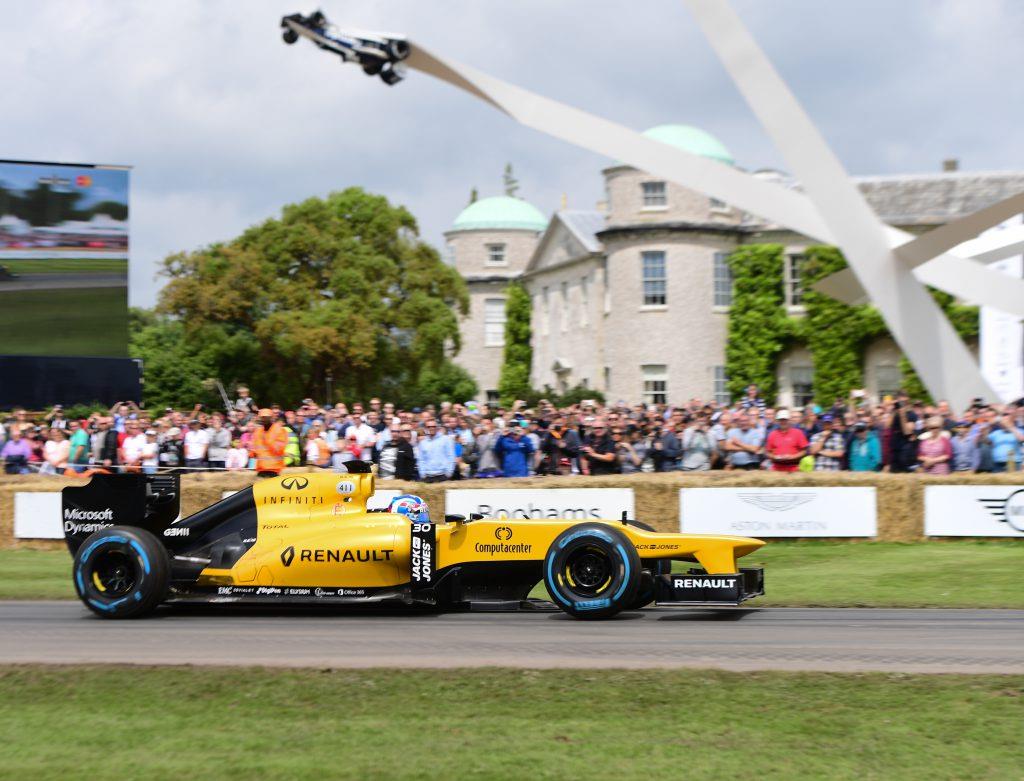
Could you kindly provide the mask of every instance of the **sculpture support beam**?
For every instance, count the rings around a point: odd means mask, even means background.
[[[972,397],[993,396],[972,357],[907,263],[898,261],[894,249],[913,243],[915,237],[878,220],[774,69],[724,0],[690,0],[690,4],[728,68],[743,75],[742,91],[814,198],[653,140],[618,124],[533,93],[462,64],[440,58],[416,43],[405,64],[452,84],[489,103],[522,124],[716,198],[819,241],[839,245],[857,271],[830,280],[841,298],[849,296],[849,279],[867,288],[892,332],[933,394],[963,405]],[[964,258],[945,253],[917,270],[918,277],[926,283],[1024,318],[1024,281],[1010,278]],[[788,137],[794,118],[798,122],[797,142]],[[773,97],[767,100],[756,92],[765,86]]]
[[[933,396],[947,399],[958,408],[965,408],[973,397],[994,397],[972,356],[925,287],[914,276],[911,269],[897,259],[886,234],[888,228],[876,216],[839,161],[734,11],[724,0],[684,0],[745,99],[813,200],[835,237],[853,271],[886,322],[888,328]]]

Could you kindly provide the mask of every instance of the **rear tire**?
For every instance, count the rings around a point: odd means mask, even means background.
[[[291,45],[297,42],[299,35],[293,30],[289,28],[282,33],[283,41],[287,44]]]
[[[88,609],[104,618],[137,618],[151,613],[167,596],[170,578],[170,563],[166,549],[154,535],[145,530],[132,527],[114,526],[95,532],[85,540],[76,553],[73,566],[73,581],[79,597]]]
[[[544,583],[555,604],[567,614],[579,619],[599,619],[611,617],[626,609],[634,602],[641,575],[641,563],[634,546],[622,532],[606,524],[584,523],[565,530],[554,540],[545,558],[544,571]]]

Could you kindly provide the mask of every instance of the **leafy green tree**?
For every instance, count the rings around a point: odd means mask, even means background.
[[[162,271],[170,280],[161,293],[157,313],[173,318],[192,358],[209,358],[208,352],[194,345],[223,339],[242,350],[245,364],[236,379],[247,382],[259,401],[283,401],[317,393],[323,399],[326,373],[332,373],[336,395],[351,398],[378,393],[389,387],[412,388],[425,369],[439,370],[446,362],[446,349],[459,347],[458,314],[467,312],[468,298],[464,282],[455,270],[443,263],[435,250],[419,239],[416,221],[406,209],[356,187],[285,207],[281,217],[256,225],[231,242],[167,257]],[[232,376],[223,368],[204,365],[200,373],[216,368],[223,382]]]
[[[531,301],[529,295],[520,283],[514,282],[508,286],[505,310],[506,316],[503,360],[499,380],[499,391],[502,403],[506,405],[512,404],[516,399],[525,399],[536,395],[530,385],[530,371],[532,359],[531,332]]]

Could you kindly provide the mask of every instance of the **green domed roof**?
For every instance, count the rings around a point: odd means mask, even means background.
[[[731,165],[735,162],[728,150],[721,142],[709,133],[691,126],[679,124],[666,124],[656,126],[644,131],[643,135],[662,142],[682,149],[691,153],[707,157]]]
[[[507,196],[499,196],[481,199],[471,204],[462,211],[455,220],[452,230],[509,229],[518,229],[542,232],[547,227],[547,220],[538,209],[524,200]]]

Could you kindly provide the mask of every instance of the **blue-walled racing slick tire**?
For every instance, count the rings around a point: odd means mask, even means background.
[[[548,551],[544,563],[544,581],[553,602],[567,614],[579,619],[596,619],[607,618],[631,607],[635,602],[642,572],[641,562],[634,546],[626,536],[612,526],[593,523],[584,523],[569,528],[557,536]]]
[[[79,547],[73,563],[73,579],[77,594],[88,609],[104,618],[137,618],[152,612],[167,596],[170,577],[170,563],[166,549],[155,536],[146,530],[131,527],[113,526],[93,533]]]

